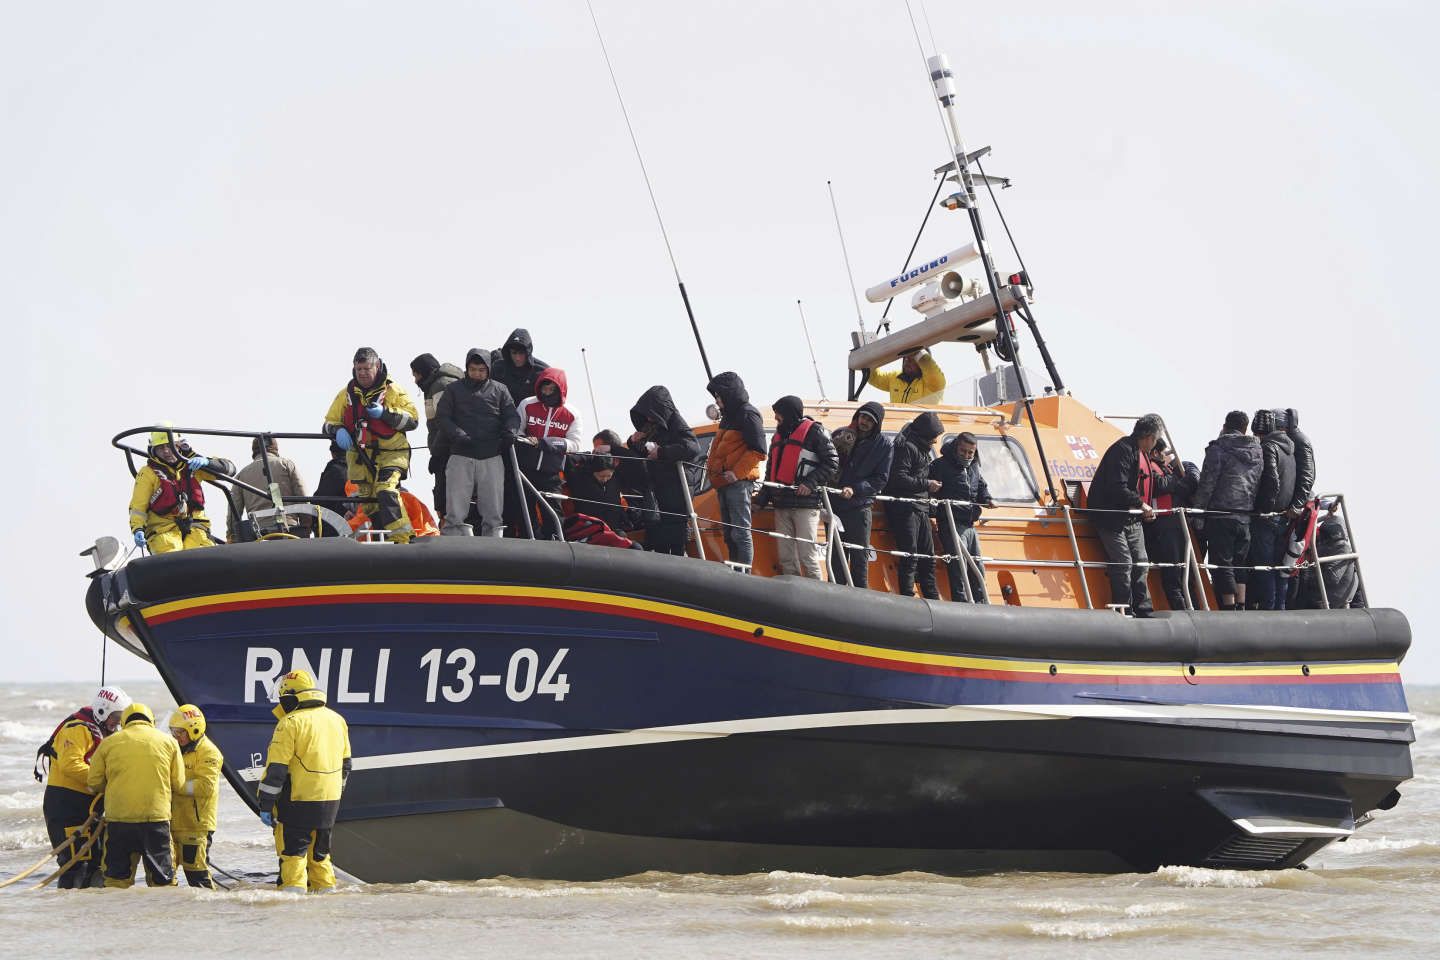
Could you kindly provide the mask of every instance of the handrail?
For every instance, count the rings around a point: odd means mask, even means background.
[[[835,542],[844,543],[843,532],[843,525],[837,516],[829,496],[829,489],[821,487],[820,492],[826,516],[827,546],[827,569],[832,580],[835,580],[836,555]],[[839,552],[839,565],[843,579],[843,585],[854,586],[847,555],[842,548]]]
[[[545,510],[553,525],[554,532],[550,540],[564,540],[563,527],[560,517],[543,493],[539,491],[519,467],[518,455],[512,444],[507,450],[518,490],[519,502],[526,532],[527,538],[533,540],[538,539],[535,534],[527,490]]]
[[[690,522],[691,532],[694,538],[699,559],[703,560],[707,559],[705,551],[698,517],[694,507],[686,461],[682,460],[675,463],[683,493]]]

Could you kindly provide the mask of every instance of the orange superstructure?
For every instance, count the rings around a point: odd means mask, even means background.
[[[1036,429],[1033,433],[1022,402],[986,407],[886,405],[886,432],[891,434],[923,412],[936,412],[949,435],[968,430],[980,439],[982,467],[998,504],[985,512],[975,526],[986,561],[985,582],[990,603],[1040,607],[1103,608],[1110,601],[1102,551],[1083,509],[1087,487],[1102,454],[1124,431],[1072,397],[1051,394],[1031,401]],[[870,569],[870,589],[896,592],[898,558],[885,552],[893,547],[882,509],[875,508],[872,544],[877,552]],[[694,499],[706,557],[715,561],[726,556],[715,493],[708,490]],[[754,515],[755,540],[754,575],[780,575],[775,540],[761,531],[773,530],[773,513],[758,509]],[[807,401],[806,412],[832,431],[849,424],[861,403],[845,401]],[[1199,578],[1189,578],[1196,609],[1214,604],[1209,593],[1201,600]],[[1151,571],[1151,593],[1160,607],[1165,603],[1158,572]],[[715,432],[713,424],[695,428],[703,443]],[[952,553],[936,529],[936,553]],[[939,563],[936,577],[949,580],[944,563]],[[1055,497],[1046,487],[1045,467],[1049,469]],[[948,596],[948,583],[941,582],[941,596]]]

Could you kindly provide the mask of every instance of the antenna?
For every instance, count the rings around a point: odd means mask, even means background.
[[[826,183],[831,203],[848,278],[857,316],[857,325],[860,335],[860,343],[864,343],[866,339],[866,332],[853,273],[850,262],[839,215],[832,183],[828,179]]]
[[[592,406],[592,413],[594,417],[595,430],[599,431],[601,428],[600,419],[596,402],[596,396],[591,377],[590,367],[588,361],[588,356],[586,348],[581,346],[582,362],[583,365]]]
[[[590,0],[586,0],[587,6],[624,120],[644,179],[684,305],[708,380],[713,378],[705,349],[684,283],[660,211],[653,187],[623,98],[593,5]]]
[[[820,398],[822,402],[828,399],[828,395],[824,388],[808,328],[801,300],[797,299],[796,303],[803,331],[812,361],[812,365],[817,381],[817,386],[820,392]]]

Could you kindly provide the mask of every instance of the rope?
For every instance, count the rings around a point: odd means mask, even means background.
[[[7,887],[20,881],[34,873],[50,859],[59,855],[62,849],[72,844],[77,836],[85,835],[98,819],[98,814],[92,813],[86,821],[59,844],[45,854],[36,864],[12,877],[0,882],[0,888]]]
[[[89,853],[94,844],[104,835],[106,828],[106,823],[102,820],[90,835],[84,845],[76,852],[72,858],[33,887],[32,890],[40,890],[61,875]]]

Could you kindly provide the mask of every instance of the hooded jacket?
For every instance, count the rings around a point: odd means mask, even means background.
[[[1284,421],[1286,434],[1294,443],[1295,487],[1290,507],[1299,511],[1313,496],[1316,473],[1316,467],[1313,446],[1307,435],[1298,428],[1298,412],[1292,408],[1286,408]]]
[[[936,413],[928,412],[918,416],[900,431],[894,443],[893,461],[888,482],[882,493],[891,497],[929,498],[929,465],[934,458],[933,443],[943,432],[943,426]],[[897,504],[895,508],[907,507],[920,512],[928,512],[929,506],[923,503]]]
[[[757,480],[760,476],[759,464],[766,459],[767,448],[762,414],[749,401],[749,395],[741,378],[734,372],[722,372],[707,384],[707,392],[721,400],[722,414],[717,432],[707,454],[706,469],[712,486],[719,488],[729,484],[723,477],[724,472],[732,472],[738,480]]]
[[[172,796],[171,831],[174,836],[202,836],[216,830],[219,788],[223,764],[222,753],[207,735],[180,748],[186,780],[183,788]]]
[[[1259,440],[1255,437],[1228,430],[1207,445],[1194,505],[1204,510],[1243,512],[1247,513],[1255,509],[1255,498],[1262,467],[1262,453]]]
[[[1262,456],[1262,467],[1255,499],[1255,510],[1259,512],[1282,512],[1290,506],[1295,494],[1296,476],[1295,447],[1290,437],[1281,430],[1274,429],[1260,437]]]
[[[920,370],[919,374],[912,377],[905,375],[903,365],[898,371],[871,371],[867,382],[871,386],[888,392],[891,404],[936,404],[942,402],[946,383],[945,375],[927,349],[919,353],[916,359]]]
[[[636,431],[647,435],[638,442],[626,441],[630,456],[648,457],[646,442],[657,444],[657,459],[645,462],[646,473],[662,509],[672,511],[677,507],[683,510],[683,491],[676,463],[698,461],[700,450],[694,433],[678,411],[666,387],[657,384],[644,392],[630,411],[630,417]]]
[[[365,459],[357,453],[362,448],[376,470],[397,466],[403,473],[408,472],[410,459],[409,442],[405,434],[417,426],[419,414],[407,392],[389,379],[387,367],[382,363],[371,387],[362,389],[353,377],[334,399],[325,417],[323,432],[333,438],[343,426],[350,433],[355,444],[347,454],[347,462],[364,464]],[[373,403],[378,403],[383,409],[379,422],[371,428],[363,410]]]
[[[333,826],[343,788],[351,767],[351,751],[346,720],[327,706],[324,692],[317,688],[300,692],[297,706],[287,713],[278,705],[273,712],[280,716],[267,751],[265,783],[283,780],[278,802],[277,820],[289,826],[312,829],[327,829]]]
[[[438,401],[445,388],[451,383],[464,377],[465,371],[449,363],[441,364],[432,354],[426,353],[415,358],[411,363],[412,372],[418,376],[418,385],[424,397],[424,411],[427,429],[427,446],[432,456],[442,456],[449,453],[448,441],[436,423]]]
[[[579,453],[585,427],[579,412],[566,406],[567,380],[565,372],[557,367],[549,367],[540,372],[535,381],[536,394],[527,398],[517,405],[521,436],[535,437],[539,442],[538,447],[517,447],[518,460],[522,469],[532,474],[553,476],[565,468],[565,454]],[[540,388],[546,382],[552,383],[557,387],[559,402],[554,406],[549,406],[539,394]]]
[[[169,822],[172,811],[172,797],[183,790],[186,778],[178,744],[172,736],[156,729],[152,722],[142,717],[134,717],[120,730],[105,739],[96,750],[91,761],[86,783],[91,793],[105,793],[105,816],[108,821],[128,823]]]
[[[506,387],[516,405],[536,393],[536,379],[549,365],[534,356],[531,336],[525,328],[516,328],[507,339],[502,347],[491,353],[490,362],[491,377]],[[517,368],[508,355],[512,347],[523,347],[527,354],[527,363]]]
[[[869,436],[858,439],[848,455],[841,458],[840,470],[836,486],[852,488],[853,496],[848,500],[831,500],[834,507],[848,511],[865,509],[871,506],[875,495],[883,491],[889,479],[894,455],[894,441],[882,433],[885,414],[885,409],[879,402],[872,401],[861,404],[850,424],[859,438],[858,423],[861,413],[869,414],[876,422],[875,430]]]
[[[436,422],[439,430],[447,438],[452,454],[482,460],[497,456],[518,434],[520,422],[515,405],[508,390],[492,378],[481,381],[470,380],[468,375],[448,384],[437,403]],[[467,355],[467,366],[473,362],[488,364],[486,352],[474,347]]]
[[[958,451],[959,436],[949,438],[942,446],[940,456],[930,464],[929,475],[931,479],[939,480],[943,486],[934,496],[942,499],[961,500],[976,504],[967,509],[959,507],[952,507],[957,526],[971,525],[982,516],[980,504],[992,504],[993,500],[982,473],[978,445],[975,456],[968,465],[961,460]]]
[[[813,489],[807,497],[789,489],[762,489],[760,503],[773,502],[778,509],[816,509],[822,502],[818,487],[831,485],[838,474],[839,460],[832,439],[822,425],[803,413],[803,401],[794,396],[786,396],[777,401],[774,408],[780,422],[770,444],[766,473],[767,481],[803,484]],[[801,447],[793,479],[781,478],[777,472],[786,461],[785,448],[797,442]],[[792,436],[809,422],[803,441],[791,440]]]

